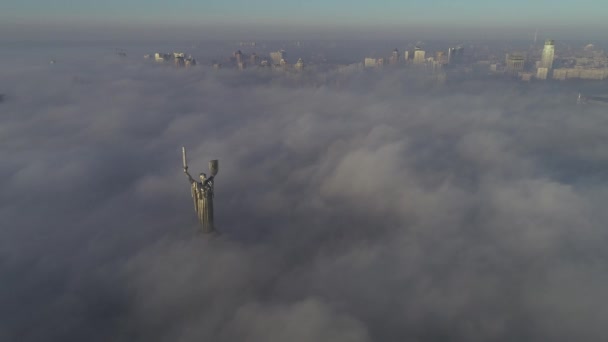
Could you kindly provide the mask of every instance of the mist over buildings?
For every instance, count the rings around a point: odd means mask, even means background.
[[[607,311],[606,213],[608,151],[605,107],[577,107],[573,87],[550,84],[523,85],[510,82],[470,80],[439,86],[406,69],[397,72],[359,71],[308,72],[299,79],[270,71],[179,70],[101,57],[95,63],[58,49],[57,64],[35,63],[0,64],[0,92],[7,95],[0,107],[0,223],[0,340],[37,341],[500,341],[586,341],[602,339]],[[192,172],[205,171],[208,159],[220,159],[215,195],[216,225],[223,235],[211,240],[198,235],[187,179],[181,171],[180,146],[188,147]]]

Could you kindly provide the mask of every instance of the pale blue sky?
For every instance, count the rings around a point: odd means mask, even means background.
[[[138,28],[181,25],[210,27],[214,25],[221,27],[232,25],[262,25],[266,26],[322,28],[389,28],[393,29],[424,28],[457,30],[461,28],[514,29],[521,27],[528,31],[532,28],[551,29],[601,30],[608,29],[605,16],[608,11],[608,0],[510,0],[506,1],[486,0],[461,0],[457,1],[439,0],[386,0],[382,1],[358,0],[310,0],[304,1],[282,0],[59,0],[8,0],[8,4],[0,4],[0,26],[5,27],[12,25],[24,30],[48,26],[76,27],[82,28],[112,24]]]
[[[567,23],[602,19],[608,12],[608,6],[606,0],[518,0],[498,1],[462,0],[458,1],[438,0],[386,0],[382,1],[358,0],[309,0],[303,1],[283,0],[138,0],[18,0],[0,6],[5,16],[14,16],[24,18],[72,19],[76,17],[94,19],[106,19],[110,16],[120,20],[130,20],[139,21],[165,18],[177,21],[208,20],[218,19],[227,20],[246,20],[250,22],[289,19],[298,22],[312,22],[337,20],[342,23],[355,24],[359,21],[385,21],[395,24],[402,20],[433,21],[448,20],[455,23],[467,24],[471,20],[493,21],[498,23],[519,22],[523,20],[556,21]]]

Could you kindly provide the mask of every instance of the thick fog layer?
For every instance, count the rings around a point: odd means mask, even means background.
[[[428,78],[402,71],[385,73],[350,71],[285,75],[280,72],[247,70],[243,73],[205,68],[183,70],[101,57],[97,60],[68,63],[3,66],[0,72],[0,91],[6,98],[0,105],[0,340],[5,341],[453,341],[591,341],[603,339],[608,311],[607,212],[608,123],[605,107],[576,107],[576,90],[564,86],[482,81],[440,85]],[[222,235],[212,239],[198,234],[188,181],[181,169],[181,145],[188,147],[192,174],[207,171],[207,160],[220,159],[220,170],[215,183],[215,221]]]

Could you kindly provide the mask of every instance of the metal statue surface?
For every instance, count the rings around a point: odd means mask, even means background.
[[[215,232],[213,212],[214,182],[214,178],[219,170],[219,165],[218,160],[211,160],[209,163],[209,167],[211,175],[209,178],[205,173],[200,173],[199,180],[194,179],[189,173],[188,170],[185,147],[182,147],[183,167],[184,172],[188,177],[191,184],[191,193],[194,204],[194,208],[203,232],[206,233],[211,233]]]

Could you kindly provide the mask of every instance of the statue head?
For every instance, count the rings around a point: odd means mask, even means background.
[[[205,181],[206,179],[206,175],[205,173],[201,173],[200,172],[199,177],[201,180],[201,181]]]

